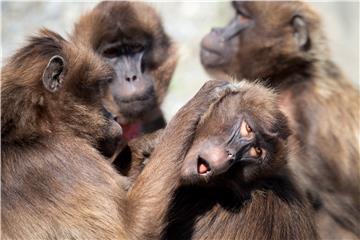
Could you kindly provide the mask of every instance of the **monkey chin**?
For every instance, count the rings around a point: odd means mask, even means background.
[[[155,96],[155,92],[154,88],[151,88],[145,92],[147,93],[127,99],[116,99],[116,103],[118,107],[119,111],[119,121],[118,121],[121,125],[133,123],[137,121],[141,121],[150,116],[153,109],[156,109],[157,105],[157,100]]]

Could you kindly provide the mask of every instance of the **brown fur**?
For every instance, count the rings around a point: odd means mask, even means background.
[[[150,71],[150,74],[154,80],[154,85],[156,102],[155,106],[151,105],[142,115],[130,117],[131,114],[124,115],[121,109],[121,105],[117,105],[113,95],[109,94],[106,98],[109,109],[118,116],[120,123],[126,127],[126,124],[140,122],[142,126],[142,132],[148,133],[165,126],[165,121],[162,113],[159,107],[165,96],[173,73],[177,62],[176,48],[174,44],[164,31],[160,17],[153,8],[146,4],[134,2],[102,2],[90,12],[82,16],[75,26],[73,37],[76,41],[80,41],[87,45],[91,48],[100,53],[102,46],[108,42],[118,41],[126,38],[130,41],[150,41],[151,49],[148,54],[147,58]]]
[[[143,239],[137,236],[151,236],[159,238],[165,216],[153,219],[152,216],[166,212],[167,204],[152,204],[165,201],[162,197],[167,194],[161,190],[168,188],[172,189],[174,185],[167,183],[175,176],[163,174],[164,169],[158,165],[165,166],[169,159],[180,159],[190,136],[182,135],[177,123],[184,111],[196,122],[212,101],[217,99],[221,88],[216,88],[220,83],[207,84],[194,100],[188,104],[170,126],[158,150],[153,153],[156,157],[141,175],[136,186],[126,194],[126,180],[118,174],[94,147],[99,147],[97,142],[107,138],[108,121],[102,111],[102,96],[106,91],[106,80],[112,72],[111,68],[84,46],[67,41],[58,35],[44,29],[37,37],[30,38],[30,43],[16,53],[2,70],[1,91],[2,108],[1,191],[1,234],[4,239]],[[48,91],[44,86],[42,73],[49,65],[54,56],[61,56],[65,63],[62,86],[55,92]],[[195,127],[188,118],[192,132]],[[172,150],[169,154],[168,148]]]
[[[359,90],[348,80],[331,60],[325,36],[323,32],[320,17],[305,2],[247,2],[233,4],[238,11],[245,9],[252,19],[256,19],[255,25],[239,33],[233,40],[233,53],[226,65],[206,67],[209,72],[216,75],[225,74],[234,75],[239,78],[262,79],[269,85],[275,87],[279,93],[280,107],[288,117],[295,132],[292,141],[299,143],[301,148],[298,155],[289,162],[303,187],[307,192],[317,212],[318,223],[322,239],[356,239],[360,237],[360,208],[359,201],[360,191],[358,185],[360,178],[359,117]],[[290,25],[293,14],[300,16],[304,19],[309,40],[300,50],[294,39],[294,32]]]
[[[97,143],[106,137],[104,130],[109,125],[101,113],[101,94],[98,81],[112,72],[111,68],[103,63],[97,56],[80,45],[76,45],[66,41],[60,36],[48,30],[42,30],[39,36],[31,38],[29,44],[18,51],[2,69],[1,92],[2,133],[1,146],[1,191],[2,199],[1,203],[2,237],[7,239],[118,239],[124,236],[123,223],[124,209],[119,207],[125,204],[124,181],[94,147],[98,147]],[[65,61],[65,74],[62,88],[55,92],[50,92],[45,89],[41,80],[43,71],[47,65],[50,58],[55,55],[60,55]]]
[[[268,167],[254,175],[248,174],[249,179],[244,179],[240,169],[234,167],[231,174],[222,176],[210,185],[188,185],[181,181],[179,174],[183,161],[192,145],[197,143],[201,139],[205,139],[225,133],[225,126],[229,125],[233,115],[229,111],[235,114],[246,112],[255,117],[255,121],[267,129],[279,134],[277,138],[286,138],[286,127],[282,126],[285,122],[277,117],[280,113],[276,104],[276,95],[259,85],[244,82],[236,85],[228,85],[211,104],[200,104],[199,94],[186,105],[171,121],[165,130],[148,163],[133,186],[131,196],[135,193],[133,206],[140,206],[142,211],[149,217],[130,225],[142,225],[147,226],[154,231],[144,235],[134,235],[138,239],[152,239],[162,231],[163,239],[316,239],[317,237],[310,209],[302,193],[297,189],[296,184],[286,166],[287,159],[291,157],[292,151],[288,149],[285,140],[278,140],[280,145],[275,156]],[[152,179],[144,177],[149,171],[157,171],[159,177],[155,184]],[[148,184],[148,189],[144,192],[137,191],[138,188]],[[159,211],[152,212],[152,208],[145,207],[144,199],[150,205]],[[167,220],[163,226],[157,219],[162,219],[166,216]],[[164,206],[169,208],[167,212],[163,210]],[[162,153],[162,149],[167,149]],[[259,99],[260,94],[263,98]],[[173,148],[168,146],[177,146]]]
[[[163,132],[163,128],[152,133],[146,134],[140,137],[131,140],[127,144],[121,151],[116,158],[112,163],[115,168],[124,176],[128,177],[128,183],[131,184],[136,180],[136,178],[141,172],[149,160],[150,156],[155,148],[158,144],[161,136]]]

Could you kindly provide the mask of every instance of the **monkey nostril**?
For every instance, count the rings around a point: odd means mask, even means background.
[[[130,77],[126,77],[126,79],[125,77],[126,81],[130,82],[131,81]]]
[[[229,159],[230,159],[234,158],[234,154],[228,150],[226,150],[226,151],[228,158]]]
[[[137,76],[135,74],[133,77],[132,75],[132,79],[134,82],[137,78]]]

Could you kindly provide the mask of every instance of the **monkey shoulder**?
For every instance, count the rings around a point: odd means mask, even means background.
[[[2,176],[2,216],[4,233],[11,238],[21,238],[22,234],[30,229],[34,230],[26,236],[31,236],[35,239],[44,239],[54,237],[85,239],[110,239],[122,234],[118,223],[122,221],[118,209],[118,204],[125,200],[120,197],[125,195],[115,171],[99,154],[96,150],[87,145],[83,141],[72,138],[61,138],[55,137],[41,140],[31,144],[9,145],[2,149],[2,166],[7,169]],[[79,225],[73,226],[74,221]]]

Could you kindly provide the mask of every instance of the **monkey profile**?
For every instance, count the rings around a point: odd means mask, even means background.
[[[69,42],[56,33],[44,29],[36,36],[31,38],[28,44],[17,52],[2,69],[1,92],[1,118],[2,122],[1,141],[1,177],[2,187],[1,191],[2,225],[1,230],[3,239],[47,239],[51,238],[68,239],[114,239],[123,237],[123,220],[118,205],[124,205],[125,194],[122,184],[124,180],[110,165],[101,154],[101,144],[104,140],[116,142],[120,141],[122,132],[120,126],[102,104],[101,97],[107,90],[108,79],[113,77],[113,70],[93,53],[83,46]]]
[[[117,118],[124,131],[124,139],[129,140],[143,133],[149,133],[165,126],[165,120],[159,107],[163,100],[166,93],[177,62],[176,47],[163,28],[160,17],[152,7],[146,4],[137,2],[112,2],[106,1],[100,3],[90,12],[82,16],[76,24],[72,36],[75,41],[79,41],[93,49],[107,61],[114,69],[115,75],[110,84],[111,91],[104,98],[109,109]]]
[[[213,76],[231,75],[237,78],[262,79],[267,85],[276,89],[279,93],[279,106],[288,118],[290,124],[294,130],[293,141],[299,142],[301,150],[289,163],[306,192],[316,211],[317,224],[319,228],[320,236],[325,239],[333,238],[340,239],[358,239],[360,235],[359,221],[360,215],[359,188],[357,184],[360,180],[359,116],[359,91],[343,74],[336,64],[331,60],[327,43],[320,18],[316,12],[303,2],[232,2],[236,14],[226,27],[215,28],[202,39],[201,46],[201,61],[206,70]]]

